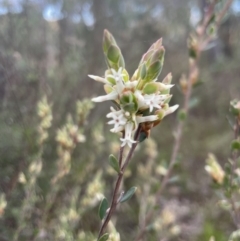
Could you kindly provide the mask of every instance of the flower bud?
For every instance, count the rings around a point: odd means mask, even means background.
[[[164,58],[165,52],[165,51],[164,47],[161,46],[160,48],[155,51],[154,52],[152,55],[151,59],[151,63],[155,63],[154,62],[159,60],[163,65]]]
[[[117,70],[121,67],[125,68],[125,63],[120,48],[118,47],[116,42],[113,36],[106,30],[104,30],[103,43],[103,49],[105,57],[108,67]]]
[[[225,173],[222,168],[219,164],[216,158],[213,154],[210,153],[206,161],[207,165],[206,164],[205,169],[213,179],[215,181],[219,184],[222,184],[225,176]]]
[[[103,38],[103,48],[104,54],[107,54],[107,52],[110,46],[113,45],[117,45],[115,40],[111,33],[109,31],[105,29],[104,31]]]
[[[149,63],[151,59],[155,52],[161,48],[162,46],[162,38],[158,40],[153,44],[151,46],[148,50],[142,57],[141,62],[140,60],[139,67],[143,62],[147,62]]]
[[[165,49],[161,46],[160,48],[153,52],[151,58],[147,63],[147,72],[146,81],[151,81],[157,78],[161,72],[164,60]]]

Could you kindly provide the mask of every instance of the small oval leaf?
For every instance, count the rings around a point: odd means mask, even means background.
[[[179,176],[174,176],[168,180],[168,184],[172,184],[178,182],[180,180]]]
[[[104,234],[100,237],[98,241],[107,241],[109,237],[109,235],[110,234],[106,233]]]
[[[103,198],[100,204],[98,213],[101,220],[105,217],[107,209],[108,209],[108,203],[106,198]]]
[[[158,90],[158,84],[154,82],[150,82],[152,83],[148,83],[144,86],[143,91],[144,94],[152,94],[157,92]]]
[[[118,173],[120,172],[120,169],[119,164],[116,158],[112,153],[109,157],[109,163],[112,168]]]
[[[109,60],[116,64],[116,62],[117,64],[120,57],[121,53],[121,52],[119,48],[115,45],[111,45],[108,50],[107,52],[107,56],[108,60]]]
[[[133,196],[137,189],[137,187],[131,187],[123,196],[120,200],[120,203],[122,203],[128,200]]]
[[[155,61],[157,62],[152,63],[149,67],[147,71],[147,76],[146,74],[145,80],[148,82],[152,81],[159,76],[160,73],[162,68],[162,63],[159,61]]]
[[[240,141],[236,140],[233,140],[231,144],[232,151],[233,150],[240,150]]]
[[[193,108],[197,107],[200,101],[198,98],[191,98],[189,101],[189,109],[193,109]]]
[[[144,79],[146,76],[147,71],[146,66],[146,65],[144,62],[141,67],[140,75],[141,79]]]

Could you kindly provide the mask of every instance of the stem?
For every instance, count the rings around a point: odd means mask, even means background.
[[[124,172],[130,161],[132,157],[134,151],[138,143],[139,142],[135,142],[130,149],[128,154],[120,170],[115,186],[111,203],[109,210],[105,219],[103,222],[98,235],[98,239],[96,240],[99,240],[108,224],[112,216],[116,209],[118,202],[119,192],[121,184],[123,178]],[[119,164],[122,164],[122,160],[124,147],[121,147],[120,149],[119,160]],[[134,140],[137,141],[139,136],[141,129],[140,124],[135,134]]]
[[[215,22],[216,26],[217,30],[218,29],[224,16],[225,16],[233,1],[234,0],[228,0],[225,4],[222,10],[218,15]],[[202,49],[204,49],[204,48],[209,42],[215,38],[214,36],[210,36],[208,37],[207,37],[203,43]]]
[[[221,12],[220,12],[216,21],[217,26],[218,28],[223,18],[226,14],[231,5],[233,1],[234,0],[228,0],[224,6]]]
[[[238,229],[239,227],[240,229],[240,213],[238,212],[238,208],[236,207],[234,197],[232,193],[231,196],[229,199],[230,202],[232,207],[232,214],[234,223]],[[233,150],[232,153],[232,159],[233,161],[231,169],[231,178],[230,176],[231,187],[233,184],[234,172],[237,168],[237,160],[239,156],[239,152],[235,150]],[[234,130],[234,138],[236,141],[239,137],[240,125],[238,118],[236,118],[236,122]]]
[[[187,88],[185,94],[183,110],[187,115],[189,111],[189,102],[191,97],[193,84],[194,84],[194,80],[198,78],[199,73],[198,72],[198,64],[200,57],[201,53],[204,48],[209,42],[211,39],[205,35],[209,20],[210,20],[214,13],[214,9],[217,1],[215,0],[209,7],[203,18],[203,21],[200,27],[201,30],[198,33],[197,38],[198,36],[199,45],[197,51],[197,58],[190,61],[189,68],[188,81]],[[173,145],[173,149],[170,161],[168,170],[162,181],[161,187],[158,191],[155,196],[155,200],[156,204],[161,197],[163,193],[168,182],[177,159],[178,154],[180,149],[181,140],[182,140],[183,129],[185,125],[183,121],[179,121],[177,125],[175,136],[175,140]],[[146,228],[156,212],[155,210],[150,210],[147,214],[142,226],[139,231],[134,241],[138,241],[142,239],[146,231]],[[219,14],[217,20],[217,27],[229,8],[233,0],[228,0],[222,10]]]

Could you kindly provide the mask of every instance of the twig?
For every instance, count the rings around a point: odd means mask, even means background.
[[[113,214],[116,209],[118,202],[118,197],[119,191],[121,184],[123,178],[124,172],[130,161],[132,157],[134,151],[138,143],[138,139],[141,129],[140,124],[137,129],[134,140],[137,141],[137,142],[133,144],[123,164],[122,163],[123,151],[124,148],[120,148],[119,160],[119,164],[122,164],[120,170],[115,186],[111,203],[109,210],[106,217],[103,222],[98,235],[98,241],[101,236],[102,236],[104,231],[108,224]]]
[[[209,7],[204,16],[203,21],[197,33],[198,41],[198,47],[196,50],[196,58],[190,60],[188,80],[187,88],[185,94],[183,110],[187,116],[189,109],[189,102],[191,97],[193,84],[195,79],[199,76],[198,69],[198,63],[200,58],[201,52],[204,48],[203,47],[203,43],[206,44],[205,37],[209,41],[212,39],[207,38],[205,34],[208,24],[214,13],[214,9],[217,1],[215,0]],[[172,153],[169,165],[168,170],[162,181],[161,187],[158,191],[155,196],[156,204],[161,197],[163,193],[168,182],[177,159],[180,147],[183,131],[184,125],[184,121],[179,121],[176,130],[175,135],[175,139]],[[147,226],[152,219],[156,211],[152,210],[147,213],[143,226],[142,226],[135,239],[135,241],[138,241],[142,239],[146,231]],[[217,20],[217,24],[219,24],[232,3],[232,0],[226,1],[226,3],[221,12],[218,16]]]
[[[224,16],[225,16],[231,5],[233,1],[234,0],[228,0],[225,4],[222,10],[218,15],[215,21],[215,25],[216,29],[218,29]],[[208,36],[202,44],[201,48],[204,49],[207,44],[216,37],[214,36]]]
[[[220,12],[216,21],[217,26],[218,28],[223,18],[226,14],[230,7],[233,1],[234,0],[228,0],[224,6],[221,12]]]
[[[232,193],[230,198],[229,198],[232,208],[232,212],[234,224],[235,224],[237,228],[240,228],[240,216],[239,212],[235,204],[235,201]],[[235,150],[233,150],[232,153],[232,162],[233,160],[231,171],[231,175],[230,180],[232,186],[233,184],[234,172],[237,168],[237,160],[239,156],[239,152]],[[236,123],[234,129],[234,138],[235,140],[239,139],[240,124],[238,118],[236,118]]]

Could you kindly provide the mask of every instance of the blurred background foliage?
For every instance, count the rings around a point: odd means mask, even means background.
[[[166,54],[161,80],[169,72],[173,73],[174,97],[171,104],[182,103],[183,99],[178,87],[179,79],[188,72],[188,60],[187,37],[201,19],[207,0],[201,0],[42,0],[0,0],[0,196],[0,240],[95,240],[99,227],[97,216],[97,205],[103,194],[109,199],[115,178],[107,163],[107,157],[111,153],[117,154],[119,143],[118,136],[109,132],[105,116],[109,109],[109,103],[96,105],[93,109],[88,100],[83,100],[103,93],[102,86],[88,78],[87,74],[103,75],[106,68],[102,51],[102,35],[105,28],[114,35],[123,53],[129,73],[133,74],[142,56],[153,42],[162,36]],[[226,240],[234,228],[230,215],[219,208],[217,204],[218,198],[211,188],[211,181],[204,170],[205,158],[209,152],[214,152],[224,164],[230,151],[229,145],[232,135],[226,119],[230,100],[240,96],[240,0],[235,0],[228,14],[225,18],[218,32],[218,38],[209,44],[201,59],[200,77],[203,84],[193,89],[192,108],[186,125],[178,164],[175,169],[176,178],[169,185],[160,204],[161,210],[146,240],[208,240],[214,235],[217,241]],[[121,206],[114,221],[121,236],[121,240],[131,240],[135,236],[138,225],[138,215],[141,214],[140,206],[151,201],[151,197],[158,186],[171,154],[176,116],[171,115],[152,131],[150,139],[142,143],[130,165],[124,184],[127,190],[132,184],[138,187],[139,193],[129,203]],[[46,130],[48,137],[43,143],[39,142],[39,129],[41,121],[37,113],[37,103],[46,95],[52,114],[51,126]],[[60,128],[65,128],[65,138],[72,138],[70,130],[80,130],[86,141],[75,141],[63,158],[61,143],[56,135]],[[63,169],[65,174],[56,177]],[[72,165],[66,167],[64,160]]]

